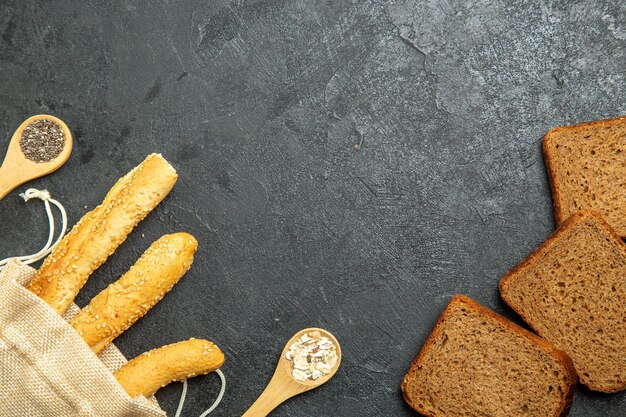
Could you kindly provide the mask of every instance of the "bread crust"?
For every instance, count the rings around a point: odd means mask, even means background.
[[[115,338],[145,314],[175,285],[191,266],[197,246],[196,238],[186,233],[176,233],[161,237],[150,246],[128,272],[97,295],[69,322],[95,353],[99,353]]]
[[[148,397],[152,395],[160,388],[174,381],[181,381],[195,376],[212,372],[221,367],[224,362],[224,355],[220,349],[210,341],[192,338],[188,340],[164,346],[145,353],[131,360],[114,373],[114,376],[130,397],[141,395]]]
[[[435,324],[433,329],[427,339],[419,353],[412,363],[401,384],[401,388],[405,401],[415,410],[428,417],[437,417],[436,415],[418,407],[408,396],[405,389],[413,370],[421,364],[427,351],[434,346],[439,335],[444,328],[447,319],[451,313],[453,307],[457,304],[463,304],[472,309],[491,318],[503,325],[516,334],[528,340],[532,343],[549,352],[562,366],[566,374],[568,381],[568,388],[564,395],[563,400],[558,413],[555,417],[565,417],[568,413],[572,402],[577,380],[577,376],[571,358],[563,352],[558,350],[545,340],[512,322],[470,298],[461,294],[456,294],[450,301]]]
[[[554,208],[555,223],[559,227],[566,219],[565,211],[562,202],[562,194],[559,186],[558,175],[555,168],[556,160],[556,156],[553,152],[553,142],[557,133],[562,133],[571,130],[608,124],[619,123],[626,121],[626,116],[621,116],[615,118],[585,122],[573,125],[562,126],[551,129],[547,132],[542,140],[542,149],[550,186]],[[626,239],[626,236],[621,237]]]
[[[70,232],[63,238],[44,262],[27,288],[48,303],[54,310],[63,315],[89,277],[115,250],[142,219],[164,199],[174,185],[177,179],[176,171],[161,155],[151,154],[139,165],[118,181],[107,194],[102,204],[83,216]]]
[[[622,239],[611,227],[601,215],[596,211],[587,209],[577,211],[573,214],[545,241],[521,262],[505,274],[499,282],[499,291],[502,299],[527,323],[541,336],[541,332],[535,328],[521,308],[517,305],[508,297],[507,290],[507,286],[514,280],[519,277],[519,273],[527,268],[549,251],[558,242],[560,237],[567,232],[578,223],[590,217],[596,220],[611,238],[614,243],[618,245],[626,257],[626,245]],[[604,387],[587,384],[581,381],[585,385],[591,390],[608,393],[613,393],[626,389],[626,383],[610,387]]]
[[[554,163],[555,157],[552,151],[552,149],[553,133],[560,128],[556,128],[549,131],[544,137],[542,141],[542,147],[545,165],[548,176],[554,208],[554,215],[557,226],[561,224],[562,222],[563,211],[562,206],[560,189],[558,183]]]

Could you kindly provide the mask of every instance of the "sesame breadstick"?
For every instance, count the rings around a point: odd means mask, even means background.
[[[165,198],[174,185],[177,179],[176,171],[160,154],[151,154],[139,165],[118,181],[107,194],[102,204],[84,216],[60,242],[46,259],[27,288],[48,303],[54,310],[63,315],[89,277],[115,250],[123,242],[134,227]]]
[[[197,245],[196,239],[188,233],[177,233],[164,236],[154,242],[130,269],[124,275],[93,298],[90,303],[69,322],[96,354],[103,349],[115,338],[140,318],[168,292],[190,268]]]
[[[224,353],[214,344],[206,340],[192,339],[165,346],[147,352],[131,360],[120,369],[114,373],[115,377],[131,398],[140,395],[147,397],[152,395],[160,388],[174,381],[179,381],[214,371],[222,366],[224,359]]]

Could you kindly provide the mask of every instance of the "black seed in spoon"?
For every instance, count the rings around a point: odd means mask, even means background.
[[[60,155],[65,145],[65,136],[63,130],[59,124],[50,120],[45,119],[41,119],[33,122],[26,126],[22,132],[20,140],[21,151],[25,156],[28,159],[38,163],[43,163],[51,161]]]

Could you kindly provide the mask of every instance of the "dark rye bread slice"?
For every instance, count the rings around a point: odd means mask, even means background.
[[[599,214],[589,211],[582,211],[573,215],[542,245],[519,265],[504,276],[500,282],[500,290],[502,297],[536,332],[572,358],[581,382],[594,391],[615,392],[626,388],[626,246]]]
[[[405,377],[401,386],[405,400],[417,411],[429,417],[484,416],[496,417],[535,416],[550,417],[565,416],[569,409],[576,383],[576,373],[568,356],[557,350],[544,340],[504,318],[466,296],[458,295],[452,298]]]
[[[618,118],[560,127],[550,130],[543,139],[543,151],[552,191],[556,221],[559,225],[579,209],[593,209],[599,212],[622,238],[626,238],[626,117]]]

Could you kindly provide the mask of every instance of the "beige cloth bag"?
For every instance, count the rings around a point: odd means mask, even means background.
[[[0,274],[0,416],[25,417],[162,417],[166,415],[154,398],[148,399],[141,397],[131,399],[113,377],[112,372],[125,363],[126,359],[116,347],[111,345],[97,357],[67,321],[78,312],[78,307],[74,304],[62,318],[43,301],[23,287],[33,278],[35,270],[12,259]]]

